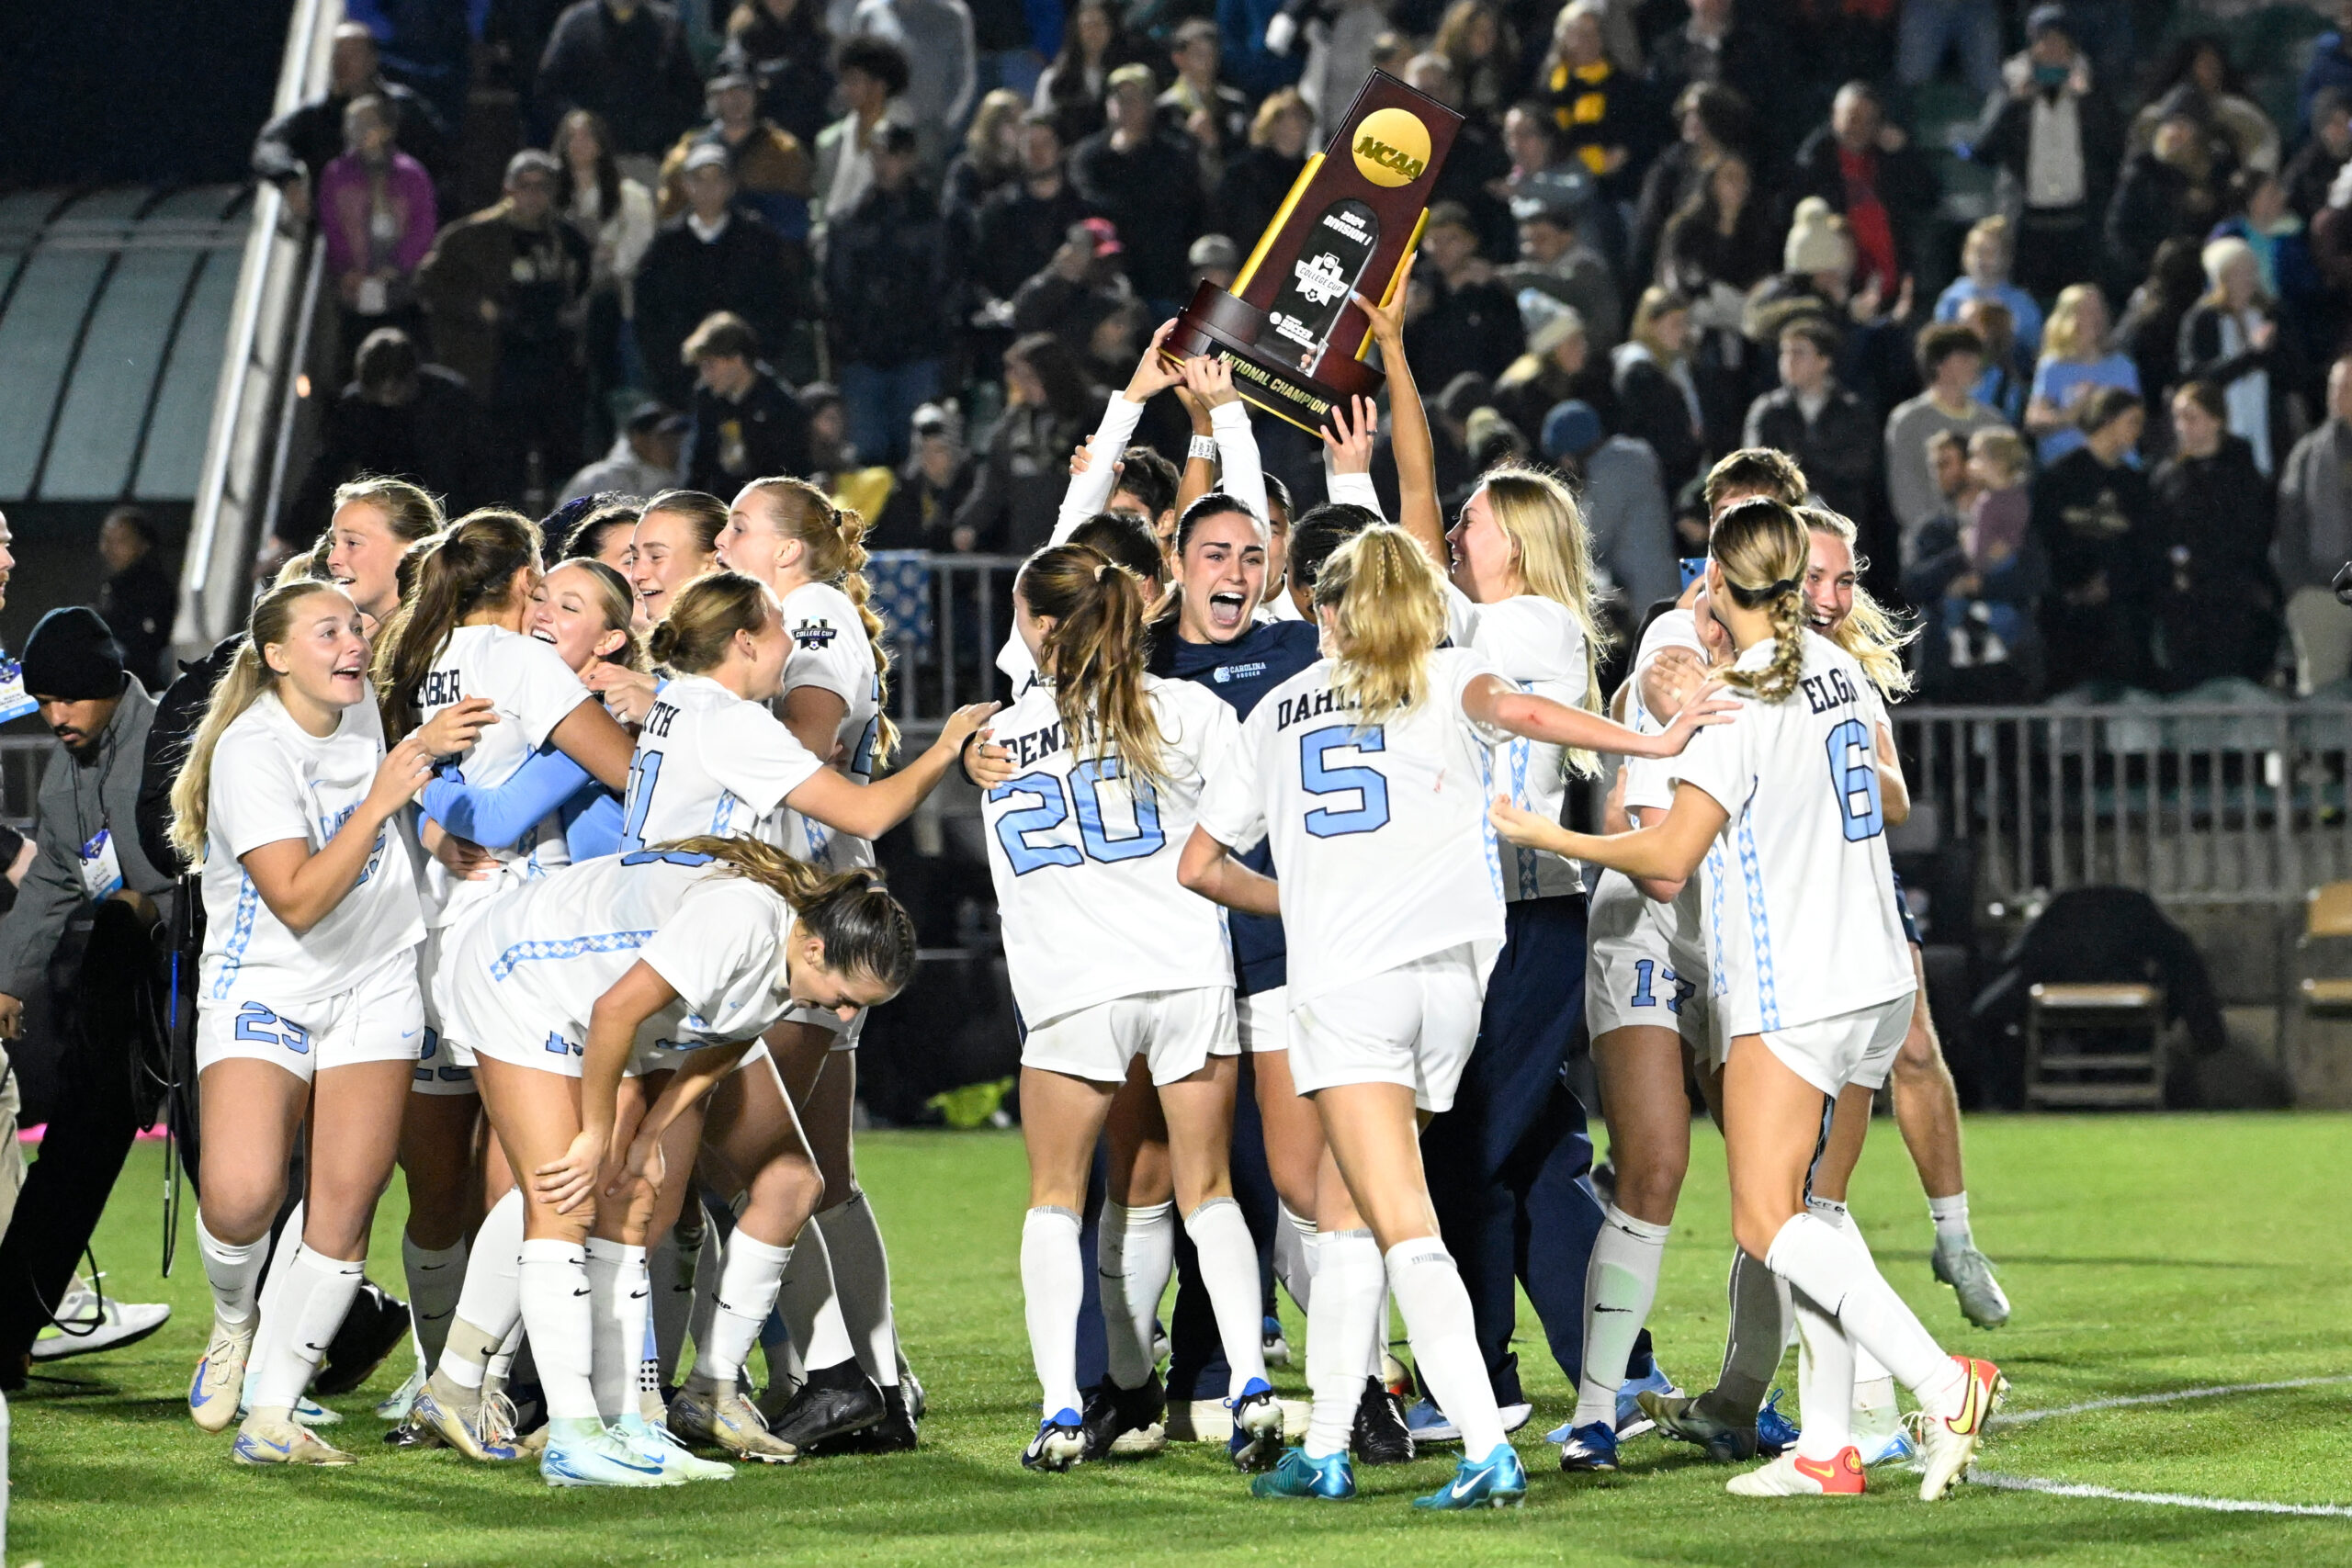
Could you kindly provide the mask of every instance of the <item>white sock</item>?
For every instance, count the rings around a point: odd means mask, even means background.
[[[219,1240],[208,1230],[199,1213],[197,1227],[200,1256],[214,1297],[216,1319],[232,1327],[253,1320],[257,1309],[257,1288],[270,1241],[266,1235],[244,1244],[230,1244]]]
[[[518,1309],[515,1322],[485,1364],[484,1392],[503,1392],[509,1383],[514,1363],[525,1341],[525,1332]],[[458,1321],[464,1322],[461,1311]]]
[[[294,1258],[300,1254],[306,1220],[307,1201],[298,1201],[288,1215],[285,1224],[277,1228],[275,1244],[268,1253],[268,1261],[260,1277],[258,1305],[266,1326],[278,1315],[288,1269]]]
[[[1402,1242],[1388,1250],[1384,1260],[1391,1292],[1403,1316],[1417,1369],[1433,1401],[1462,1433],[1464,1455],[1476,1461],[1507,1441],[1491,1383],[1477,1341],[1472,1305],[1454,1260],[1440,1237],[1433,1235]]]
[[[1967,1193],[1963,1190],[1948,1197],[1928,1199],[1928,1204],[1939,1246],[1949,1248],[1973,1248],[1974,1245],[1970,1220]]]
[[[855,1359],[855,1350],[842,1318],[823,1231],[807,1224],[797,1240],[784,1275],[778,1311],[787,1328],[804,1376],[807,1371],[832,1368]]]
[[[1386,1359],[1391,1340],[1392,1325],[1390,1307],[1391,1291],[1385,1271],[1380,1278],[1371,1314],[1373,1329],[1364,1372],[1366,1376],[1385,1382]]]
[[[1076,1326],[1082,1296],[1081,1223],[1078,1214],[1057,1205],[1028,1209],[1024,1218],[1020,1260],[1026,1323],[1034,1364],[1042,1392],[1041,1412],[1046,1418],[1083,1409],[1076,1380]]]
[[[1363,1392],[1367,1359],[1376,1355],[1381,1333],[1374,1321],[1382,1298],[1384,1272],[1378,1247],[1369,1229],[1323,1233],[1317,1248],[1316,1285],[1308,1313],[1307,1373],[1313,1402],[1305,1446],[1307,1457],[1318,1459],[1346,1451]]]
[[[650,1304],[659,1359],[659,1375],[662,1383],[674,1382],[676,1369],[685,1342],[695,1303],[695,1274],[707,1229],[690,1232],[690,1244],[681,1242],[675,1227],[648,1249],[648,1271],[654,1287]]]
[[[1608,1209],[1589,1258],[1586,1286],[1586,1327],[1576,1409],[1570,1426],[1606,1423],[1614,1430],[1618,1393],[1624,1382],[1631,1353],[1655,1299],[1665,1246],[1671,1227],[1637,1219],[1612,1205]]]
[[[864,1371],[884,1389],[898,1385],[898,1334],[894,1321],[888,1253],[868,1198],[861,1190],[842,1203],[814,1216],[826,1240],[839,1308]]]
[[[1849,1233],[1809,1213],[1794,1215],[1775,1236],[1766,1259],[1772,1271],[1834,1314],[1848,1335],[1863,1346],[1928,1408],[1942,1413],[1963,1379],[1958,1364],[1944,1354],[1907,1306],[1876,1271],[1866,1251],[1849,1239]]]
[[[724,1246],[707,1240],[697,1255],[691,1306],[688,1333],[695,1348],[698,1369],[714,1337],[718,1285],[721,1277]],[[739,1383],[747,1383],[746,1369],[739,1363],[737,1376]],[[754,1343],[759,1330],[764,1323],[754,1327]],[[729,1231],[728,1239],[731,1242],[733,1233]],[[789,1247],[785,1249],[788,1262]]]
[[[1251,1381],[1266,1382],[1263,1350],[1263,1304],[1255,1244],[1240,1209],[1231,1197],[1210,1199],[1184,1219],[1185,1230],[1196,1248],[1202,1282],[1209,1296],[1229,1368],[1228,1398],[1238,1398]]]
[[[300,1400],[365,1277],[365,1260],[340,1260],[322,1257],[305,1248],[294,1258],[288,1270],[278,1330],[270,1338],[251,1404],[254,1409],[287,1410]]]
[[[1134,1207],[1105,1201],[1098,1228],[1097,1269],[1105,1325],[1107,1373],[1114,1383],[1127,1390],[1142,1386],[1152,1373],[1154,1329],[1159,1306],[1173,1269],[1175,1221],[1173,1201]]]
[[[1737,1426],[1754,1419],[1785,1354],[1792,1319],[1788,1284],[1763,1264],[1736,1248],[1727,1285],[1729,1314],[1724,1356],[1715,1388],[1705,1396],[1711,1413]]]
[[[1801,1289],[1792,1293],[1801,1347],[1799,1380],[1802,1427],[1797,1451],[1801,1458],[1819,1461],[1833,1460],[1852,1442],[1850,1414],[1854,1392],[1854,1359],[1851,1341],[1835,1317]]]
[[[1303,1314],[1309,1309],[1316,1248],[1319,1238],[1313,1221],[1293,1213],[1286,1204],[1280,1204],[1280,1223],[1274,1235],[1273,1264],[1278,1280]]]
[[[645,1248],[591,1236],[585,1249],[594,1319],[591,1371],[600,1417],[609,1424],[637,1407],[636,1389],[650,1292],[645,1274]]]
[[[666,1421],[667,1407],[662,1393],[663,1384],[659,1348],[652,1322],[650,1280],[646,1264],[639,1262],[636,1299],[642,1304],[633,1312],[639,1325],[639,1352],[635,1386],[638,1411],[648,1423],[661,1424]]]
[[[518,1273],[520,1311],[530,1339],[548,1415],[551,1420],[597,1420],[599,1404],[593,1377],[593,1341],[596,1329],[587,1258],[582,1247],[555,1238],[526,1240],[521,1246]]]
[[[424,1249],[403,1230],[401,1240],[403,1268],[409,1293],[412,1324],[427,1368],[438,1364],[464,1280],[468,1248],[462,1237],[453,1247],[438,1249]]]
[[[519,1189],[511,1190],[489,1211],[468,1254],[452,1312],[452,1325],[435,1367],[463,1389],[482,1388],[492,1355],[481,1352],[482,1343],[497,1348],[510,1337],[520,1316],[518,1272],[524,1218],[524,1198]],[[453,1331],[458,1320],[478,1332],[460,1336]]]
[[[1896,1404],[1894,1379],[1870,1351],[1849,1339],[1853,1358],[1854,1410],[1883,1415],[1885,1422],[1894,1420]],[[1840,1229],[1866,1258],[1871,1256],[1866,1238],[1861,1234],[1846,1203],[1808,1196],[1808,1211]],[[1800,1390],[1804,1384],[1804,1345],[1801,1334]],[[1871,1265],[1875,1271],[1874,1257]]]
[[[696,1340],[696,1375],[721,1385],[741,1382],[744,1362],[761,1327],[774,1307],[794,1247],[771,1246],[748,1235],[739,1225],[726,1242],[707,1337]]]

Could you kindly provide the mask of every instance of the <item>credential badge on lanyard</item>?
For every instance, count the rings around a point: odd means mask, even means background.
[[[94,902],[102,901],[125,886],[116,848],[109,830],[103,828],[81,846],[79,852],[79,874],[86,896]]]
[[[37,712],[38,705],[27,693],[19,663],[16,659],[0,654],[0,722],[10,721]]]

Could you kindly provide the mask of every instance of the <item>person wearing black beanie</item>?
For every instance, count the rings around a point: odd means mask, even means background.
[[[27,693],[41,706],[41,716],[70,751],[79,756],[106,731],[126,686],[123,652],[103,618],[87,607],[71,606],[50,611],[36,625],[20,660]]]

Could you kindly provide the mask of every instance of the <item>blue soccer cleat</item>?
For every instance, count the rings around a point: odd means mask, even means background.
[[[1414,1499],[1414,1508],[1428,1510],[1459,1510],[1518,1506],[1523,1501],[1527,1487],[1527,1477],[1517,1453],[1508,1443],[1502,1443],[1478,1461],[1462,1460],[1450,1482],[1437,1493]]]
[[[1024,1469],[1063,1473],[1084,1458],[1087,1444],[1080,1411],[1067,1407],[1041,1421],[1038,1430],[1020,1458]]]
[[[1566,1472],[1614,1472],[1618,1467],[1618,1437],[1613,1428],[1605,1422],[1594,1422],[1570,1431],[1561,1446],[1560,1469]]]
[[[1664,1371],[1653,1362],[1652,1371],[1642,1379],[1628,1379],[1619,1389],[1616,1406],[1616,1436],[1621,1442],[1645,1434],[1653,1429],[1656,1424],[1642,1406],[1639,1396],[1645,1392],[1669,1397],[1680,1396],[1680,1391]]]
[[[1774,1388],[1758,1415],[1756,1425],[1757,1451],[1766,1457],[1776,1457],[1781,1452],[1794,1448],[1800,1437],[1800,1427],[1777,1408],[1782,1391]]]
[[[1238,1397],[1226,1403],[1231,1413],[1232,1431],[1228,1440],[1228,1455],[1237,1469],[1245,1472],[1266,1470],[1273,1464],[1281,1449],[1283,1434],[1283,1412],[1270,1384],[1261,1379],[1251,1378]]]
[[[1407,1414],[1406,1424],[1416,1446],[1460,1442],[1461,1431],[1430,1399],[1423,1396]]]
[[[1317,1460],[1307,1457],[1302,1447],[1286,1450],[1272,1472],[1254,1477],[1250,1483],[1252,1495],[1262,1498],[1317,1498],[1327,1500],[1344,1500],[1356,1495],[1351,1457],[1343,1451]]]

